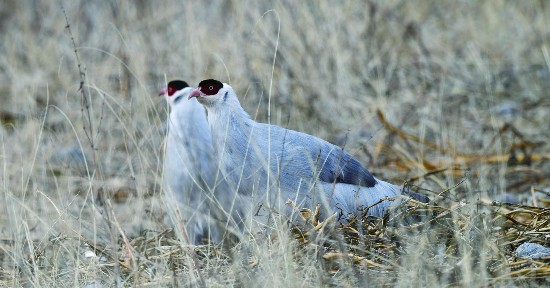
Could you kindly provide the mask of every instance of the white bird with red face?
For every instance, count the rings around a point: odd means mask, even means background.
[[[272,208],[287,215],[293,211],[285,204],[289,198],[301,208],[311,208],[320,203],[325,209],[323,217],[338,212],[339,220],[344,223],[352,217],[367,215],[382,217],[392,202],[391,198],[401,195],[401,187],[377,179],[355,158],[343,149],[317,137],[272,125],[254,122],[242,108],[235,92],[231,86],[214,79],[200,81],[198,88],[189,94],[189,99],[196,98],[207,109],[208,121],[211,129],[214,149],[220,162],[220,167],[231,188],[244,195],[251,196],[257,206]]]
[[[216,166],[212,158],[213,150],[210,131],[207,121],[205,110],[197,101],[187,101],[188,96],[194,89],[183,80],[172,80],[165,88],[160,91],[159,96],[164,96],[170,107],[170,115],[168,121],[168,133],[166,142],[164,162],[164,193],[167,210],[167,223],[177,228],[179,222],[176,216],[178,210],[184,221],[189,240],[193,244],[205,243],[209,240],[216,242],[220,241],[221,236],[213,220],[215,216],[213,212],[215,198],[212,192],[215,187]]]

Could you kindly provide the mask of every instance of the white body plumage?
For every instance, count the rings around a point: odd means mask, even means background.
[[[182,222],[177,218],[178,212],[182,217],[189,240],[193,244],[197,244],[209,239],[218,242],[220,237],[217,227],[214,225],[209,196],[214,186],[214,179],[216,170],[212,159],[213,151],[210,130],[208,125],[204,108],[196,101],[188,101],[187,97],[193,89],[182,81],[171,81],[167,87],[161,91],[170,106],[170,114],[168,120],[168,131],[165,149],[163,181],[164,187],[164,198],[167,208],[166,223],[176,228]]]
[[[311,208],[320,203],[325,209],[324,218],[327,214],[338,213],[340,221],[346,222],[349,217],[363,215],[365,208],[370,207],[365,214],[381,217],[393,202],[385,198],[394,198],[402,193],[400,187],[377,179],[352,156],[341,148],[319,138],[295,131],[253,121],[242,108],[232,87],[213,79],[201,81],[198,88],[191,93],[190,98],[197,98],[208,110],[208,121],[211,129],[214,149],[220,162],[221,168],[231,188],[244,195],[251,196],[256,205],[260,205],[289,215],[293,211],[285,203],[290,199],[301,208]]]

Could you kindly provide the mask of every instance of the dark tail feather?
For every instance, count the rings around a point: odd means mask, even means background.
[[[429,203],[431,199],[426,196],[415,192],[410,191],[410,189],[409,187],[405,187],[403,190],[402,194],[407,196],[417,201],[424,203]]]
[[[404,214],[403,222],[401,223],[408,225],[415,223],[424,222],[428,221],[436,216],[432,210],[428,209],[412,209]],[[430,198],[422,194],[412,191],[412,187],[408,185],[404,185],[402,191],[402,195],[409,197],[414,200],[423,203],[430,203]]]

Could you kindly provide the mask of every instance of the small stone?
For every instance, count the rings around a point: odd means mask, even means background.
[[[90,284],[85,284],[85,285],[81,287],[83,288],[107,288],[108,286],[98,283],[88,283]]]
[[[544,246],[539,244],[526,242],[520,245],[515,251],[515,253],[518,257],[532,259],[536,259],[550,257],[550,248]]]
[[[98,256],[92,251],[88,250],[84,252],[84,257],[87,258],[94,258]]]
[[[503,117],[508,117],[510,118],[519,116],[521,111],[519,106],[517,102],[508,101],[500,104],[495,107],[494,110],[496,113]]]
[[[83,152],[78,145],[74,144],[73,145],[67,146],[62,147],[54,153],[50,159],[52,165],[55,168],[57,173],[64,174],[65,169],[71,169],[76,172],[80,174],[86,174],[86,165],[92,165],[90,161]]]

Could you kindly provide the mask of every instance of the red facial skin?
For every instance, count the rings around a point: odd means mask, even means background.
[[[215,95],[223,88],[223,84],[219,81],[212,79],[206,79],[208,80],[204,80],[200,83],[198,88],[191,92],[189,99],[196,97],[211,96]]]
[[[164,88],[159,92],[159,96],[161,96],[167,93],[168,93],[168,96],[172,96],[177,90],[174,88],[170,86]]]

